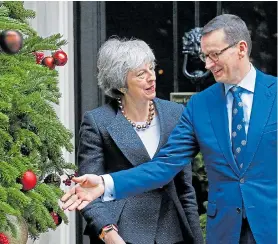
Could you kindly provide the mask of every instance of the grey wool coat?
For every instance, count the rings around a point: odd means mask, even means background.
[[[91,242],[95,244],[102,243],[97,237],[100,232],[102,227],[108,224],[117,224],[119,228],[119,233],[126,242],[134,244],[172,244],[184,240],[184,243],[202,244],[203,240],[198,215],[195,191],[191,183],[192,179],[191,165],[189,165],[177,175],[173,181],[161,188],[133,197],[107,202],[102,202],[100,198],[91,203],[80,212],[86,220],[87,224],[84,234],[90,236]],[[130,123],[127,121],[118,108],[117,101],[113,99],[110,103],[85,113],[80,129],[80,141],[78,153],[79,175],[92,173],[100,175],[127,169],[134,167],[151,159],[144,145]],[[172,102],[155,98],[154,103],[160,123],[160,139],[157,151],[166,143],[171,132],[177,123],[183,111],[183,106]]]

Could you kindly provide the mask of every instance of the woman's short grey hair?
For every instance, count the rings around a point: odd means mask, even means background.
[[[137,39],[129,39],[111,38],[104,43],[101,47],[98,54],[97,69],[98,67],[98,85],[105,93],[107,95],[114,98],[121,97],[123,94],[117,89],[123,88],[127,88],[127,75],[129,71],[139,68],[142,65],[148,63],[155,63],[155,57],[150,47],[144,41]]]
[[[202,35],[204,36],[206,34],[219,29],[223,29],[225,34],[225,41],[230,45],[231,45],[238,42],[242,40],[246,41],[246,42],[248,46],[248,56],[250,56],[251,51],[252,47],[252,43],[249,31],[244,21],[239,17],[235,15],[228,14],[224,14],[216,17],[209,22],[205,25],[202,31]]]

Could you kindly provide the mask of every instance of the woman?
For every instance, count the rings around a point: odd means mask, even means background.
[[[98,78],[100,88],[112,99],[110,103],[85,113],[80,131],[80,142],[78,155],[79,167],[79,176],[90,173],[99,174],[105,174],[137,166],[153,157],[166,142],[172,130],[175,126],[183,110],[183,106],[175,103],[156,98],[155,56],[149,46],[141,40],[130,40],[110,39],[103,44],[99,52],[98,61]],[[87,223],[85,234],[90,236],[91,243],[102,243],[101,238],[107,243],[158,244],[191,243],[203,243],[197,208],[195,192],[191,182],[192,178],[190,165],[177,175],[175,180],[162,188],[134,197],[113,201],[104,202],[100,199],[91,203],[81,211]]]

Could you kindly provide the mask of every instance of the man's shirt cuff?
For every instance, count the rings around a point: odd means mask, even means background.
[[[102,179],[103,177],[105,189],[104,193],[101,197],[101,199],[103,202],[115,200],[116,196],[115,198],[115,191],[113,178],[108,174],[104,174],[106,175],[101,175]]]

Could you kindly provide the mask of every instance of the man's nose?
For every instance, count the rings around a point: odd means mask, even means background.
[[[211,58],[210,57],[206,57],[205,64],[205,68],[209,70],[210,69],[215,65],[215,62],[211,60]]]

